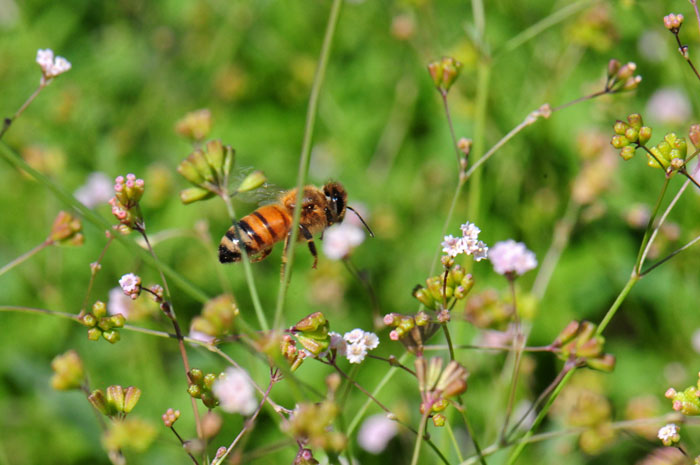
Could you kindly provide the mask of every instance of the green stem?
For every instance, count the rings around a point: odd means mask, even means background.
[[[465,424],[465,426],[475,448],[476,453],[479,460],[482,465],[487,465],[484,457],[483,452],[476,438],[475,432],[467,415],[466,407],[462,400],[461,395],[459,399],[462,404],[462,408],[459,410]]]
[[[637,282],[641,279],[640,276],[633,272],[622,290],[619,294],[616,299],[603,318],[596,331],[596,335],[601,335],[631,290]]]
[[[423,436],[425,433],[426,425],[430,411],[430,409],[426,407],[426,411],[422,416],[417,435],[411,462],[411,465],[417,465],[420,453],[421,445],[423,440]]]
[[[23,254],[10,262],[1,268],[0,269],[0,277],[4,274],[33,256],[45,248],[54,244],[52,240],[48,239],[43,242],[29,251]]]
[[[449,330],[446,323],[442,324],[442,326],[445,335],[447,344],[451,360],[455,360],[455,355],[453,346]]]
[[[264,331],[269,331],[269,326],[262,307],[257,290],[251,266],[245,246],[241,246],[240,249],[242,257],[242,262],[247,285],[250,293],[254,308],[260,327]],[[228,214],[234,228],[239,244],[244,244],[240,237],[240,233],[236,216],[235,211],[232,204],[231,197],[228,192],[224,192],[221,197],[226,205]]]
[[[520,366],[522,351],[520,348],[521,344],[520,337],[521,336],[520,325],[516,302],[515,281],[514,277],[509,277],[509,285],[511,292],[513,303],[513,313],[514,317],[515,333],[513,341],[513,350],[514,354],[513,369],[505,416],[502,428],[499,437],[499,441],[502,442],[505,440],[505,436],[513,409],[519,376]]]
[[[62,187],[46,176],[30,166],[16,153],[0,141],[0,155],[17,169],[28,174],[51,191],[61,201],[99,229],[106,230],[111,230],[113,224],[91,210],[78,201]],[[162,271],[181,289],[199,302],[205,302],[210,299],[204,292],[195,286],[172,268],[165,264],[161,264]],[[133,252],[150,265],[155,267],[156,263],[148,251],[141,247],[131,237],[114,233],[114,238]]]
[[[333,0],[325,33],[320,55],[313,82],[308,106],[296,186],[297,193],[290,237],[290,246],[287,251],[286,264],[282,280],[280,284],[273,323],[273,327],[280,328],[283,307],[294,258],[294,245],[298,236],[304,186],[309,168],[312,139],[318,107],[319,97],[329,60],[331,48],[343,0]]]
[[[576,368],[572,366],[555,389],[539,413],[530,429],[529,429],[515,449],[508,458],[507,465],[513,465],[521,454],[528,443],[526,440],[533,436],[534,432],[546,416],[552,404],[557,397],[561,390],[572,376],[576,370]]]
[[[670,178],[665,177],[661,192],[658,197],[653,211],[649,219],[635,263],[634,267],[634,271],[637,275],[641,272],[641,268],[645,257],[645,251],[652,232],[654,223],[660,207],[663,198],[669,184]]]
[[[687,243],[681,247],[672,252],[664,258],[654,264],[646,270],[640,273],[640,278],[645,276],[653,270],[659,266],[672,258],[676,255],[690,247],[700,240],[700,236],[697,236],[692,240]]]
[[[445,423],[445,424],[447,432],[453,447],[458,458],[459,462],[463,462],[464,460],[463,456],[461,452],[460,448],[455,436],[450,422],[449,421]]]
[[[11,125],[24,111],[33,101],[37,97],[40,92],[47,84],[43,84],[43,79],[42,82],[39,86],[22,105],[12,117],[6,118],[3,120],[3,124],[0,130],[0,140],[11,126]]]

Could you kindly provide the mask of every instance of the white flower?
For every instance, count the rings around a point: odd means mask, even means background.
[[[54,52],[50,49],[38,49],[36,60],[42,70],[42,84],[46,84],[55,77],[66,72],[71,69],[71,63],[64,58],[59,56],[54,57]]]
[[[348,345],[346,349],[346,355],[350,363],[357,364],[361,363],[364,359],[367,354],[367,348],[364,343],[360,342],[356,342]]]
[[[129,273],[122,276],[119,281],[120,286],[123,292],[127,295],[133,299],[135,299],[139,296],[141,289],[141,278],[133,273]]]
[[[191,329],[190,328],[189,337],[189,338],[204,342],[204,343],[209,344],[210,344],[215,341],[215,337],[205,333]]]
[[[669,446],[676,443],[680,440],[680,429],[675,423],[670,423],[660,428],[656,436],[662,441],[664,445]]]
[[[365,234],[362,228],[346,221],[345,223],[337,224],[330,227],[324,232],[322,247],[325,255],[332,260],[339,260],[345,258],[351,253],[352,249],[360,244],[364,241]]]
[[[128,321],[130,318],[130,314],[132,309],[133,301],[125,294],[121,288],[115,287],[109,291],[107,306],[108,313],[111,315],[122,314]]]
[[[537,267],[537,261],[533,252],[529,251],[523,243],[516,242],[511,239],[497,243],[490,249],[489,258],[493,265],[495,271],[502,275],[514,273],[520,275]]]
[[[341,355],[346,355],[346,350],[347,344],[345,340],[339,333],[333,332],[329,332],[330,340],[329,349],[334,349]]]
[[[451,257],[455,257],[460,254],[464,252],[463,241],[459,238],[453,237],[452,235],[448,235],[443,237],[445,238],[441,244],[443,248],[442,251]]]
[[[349,344],[353,344],[358,342],[362,340],[364,337],[365,331],[359,328],[357,328],[349,332],[346,332],[343,337]]]
[[[89,208],[92,208],[101,204],[107,203],[113,194],[113,185],[110,179],[106,174],[99,172],[94,172],[89,174],[84,185],[77,189],[74,194],[75,198]]]
[[[357,441],[360,447],[373,454],[379,454],[385,449],[388,443],[398,432],[396,422],[389,419],[383,414],[377,414],[367,418],[363,423],[358,433]]]
[[[221,409],[229,413],[240,413],[244,415],[250,415],[256,410],[257,404],[253,386],[245,372],[241,369],[231,367],[227,368],[223,376],[215,381],[212,387],[212,391],[219,401]]]
[[[442,251],[451,257],[455,257],[460,254],[472,255],[475,261],[479,261],[488,257],[488,248],[486,244],[478,239],[478,236],[481,231],[475,224],[468,222],[461,225],[462,237],[455,237],[451,235],[444,236],[442,244]]]
[[[363,339],[363,343],[364,343],[368,350],[372,350],[376,348],[379,344],[379,339],[377,335],[371,332],[365,332]]]

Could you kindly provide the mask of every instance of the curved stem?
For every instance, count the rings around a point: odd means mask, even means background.
[[[43,78],[42,82],[39,86],[22,105],[12,117],[6,118],[3,120],[3,124],[0,130],[0,140],[10,127],[13,122],[17,119],[39,94],[40,92],[47,84],[43,84]]]
[[[310,156],[312,139],[318,107],[320,93],[325,76],[326,69],[329,61],[330,52],[343,0],[333,0],[320,55],[313,82],[308,107],[296,186],[297,193],[290,237],[290,247],[288,247],[282,280],[280,284],[273,323],[274,328],[280,327],[283,307],[293,263],[295,244],[299,233],[298,228],[300,220],[303,194],[303,190],[310,163]]]
[[[670,178],[666,177],[661,191],[658,197],[653,211],[649,219],[636,260],[635,259],[634,271],[639,274],[643,265],[645,257],[645,250],[647,249],[647,245],[650,243],[649,239],[653,230],[653,226],[661,204],[663,198],[669,184]]]
[[[33,256],[45,248],[54,244],[52,240],[48,239],[43,242],[29,251],[21,255],[15,259],[8,263],[0,269],[0,276],[9,271],[14,267],[19,265]]]
[[[430,409],[426,407],[425,412],[422,416],[417,435],[411,462],[411,465],[417,465],[420,453],[421,445],[423,440],[423,436],[425,433],[426,425]]]

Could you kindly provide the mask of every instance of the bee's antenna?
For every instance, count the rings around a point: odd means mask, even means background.
[[[374,234],[371,229],[360,215],[356,210],[349,206],[346,206],[346,208],[352,211],[360,220],[369,233],[370,237],[374,237]]]

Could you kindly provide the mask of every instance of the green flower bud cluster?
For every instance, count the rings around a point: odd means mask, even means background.
[[[616,59],[611,59],[608,64],[607,71],[606,91],[609,93],[613,93],[632,90],[636,89],[641,82],[642,77],[633,73],[636,71],[636,64],[633,62],[629,62],[623,65]]]
[[[131,412],[140,399],[141,390],[135,387],[130,386],[125,389],[119,385],[113,385],[106,388],[106,394],[100,389],[92,391],[88,398],[89,402],[101,413],[111,418],[124,418],[127,414]]]
[[[57,390],[65,390],[80,389],[81,386],[85,379],[85,374],[83,364],[78,354],[75,350],[70,350],[62,354],[57,356],[52,360],[51,364],[54,374],[51,379],[51,386]]]
[[[652,155],[647,153],[648,161],[648,166],[655,168],[663,168],[666,172],[671,173],[677,171],[685,166],[685,161],[687,154],[687,143],[684,137],[679,137],[674,133],[668,133],[660,143],[650,149]]]
[[[601,336],[596,334],[597,325],[587,321],[580,323],[577,321],[571,321],[558,336],[552,344],[552,348],[559,348],[558,356],[563,360],[575,359],[578,365],[606,372],[610,372],[614,369],[615,363],[615,356],[603,353],[605,339]]]
[[[302,439],[313,448],[320,448],[337,452],[343,450],[347,444],[347,437],[341,433],[331,429],[340,410],[336,404],[329,400],[325,400],[319,403],[311,403],[307,402],[298,404],[289,420],[283,423],[282,428],[296,439]]]
[[[290,329],[294,334],[298,342],[308,351],[316,357],[328,348],[330,342],[329,329],[329,323],[322,312],[315,312],[302,319]]]
[[[184,117],[177,121],[175,125],[175,131],[179,134],[193,141],[202,141],[210,133],[212,125],[212,117],[210,109],[202,109],[187,113]]]
[[[444,57],[440,60],[433,61],[428,64],[428,70],[435,86],[441,94],[445,95],[449,90],[459,76],[463,64],[451,57]]]
[[[700,374],[696,385],[688,387],[682,391],[678,392],[673,388],[669,388],[665,393],[666,398],[672,401],[672,408],[676,411],[688,416],[695,416],[700,415]]]
[[[195,186],[181,191],[180,195],[181,201],[185,204],[207,199],[223,193],[227,185],[229,176],[235,160],[235,150],[230,146],[224,146],[220,140],[211,140],[206,143],[203,149],[196,149],[178,165],[177,170],[185,179]]]
[[[627,118],[628,122],[626,123],[618,119],[613,127],[615,134],[610,142],[615,148],[620,150],[620,156],[625,160],[631,159],[634,155],[637,147],[644,145],[648,142],[652,134],[652,128],[643,125],[643,121],[641,115],[637,114],[630,114]]]
[[[191,329],[208,335],[216,338],[220,338],[234,332],[234,323],[236,318],[239,314],[239,310],[231,294],[224,294],[208,301],[204,306],[201,315],[193,318],[191,325]]]
[[[462,365],[452,359],[443,370],[443,359],[435,356],[428,361],[422,356],[415,359],[416,376],[422,400],[420,410],[423,415],[429,409],[431,414],[442,412],[449,404],[448,398],[460,395],[466,391],[468,372]],[[434,422],[435,426],[441,426],[445,423],[443,418],[438,417]]]
[[[117,328],[122,328],[126,322],[125,317],[121,314],[117,314],[108,316],[106,306],[104,302],[97,300],[92,307],[92,312],[86,313],[78,318],[79,322],[88,328],[88,339],[94,341],[99,340],[101,336],[110,343],[114,344],[120,340],[120,334]]]
[[[216,407],[219,403],[219,401],[213,393],[212,389],[215,381],[224,375],[222,373],[217,376],[211,372],[205,375],[201,369],[193,368],[188,373],[188,377],[189,381],[187,390],[191,397],[201,399],[203,404],[210,409]]]
[[[423,304],[428,309],[437,311],[446,308],[451,308],[456,302],[465,298],[474,285],[474,281],[472,275],[465,272],[464,268],[459,265],[454,265],[443,274],[431,277],[426,280],[426,288],[418,284],[413,291],[413,296]]]
[[[112,213],[120,223],[121,227],[121,232],[125,233],[132,229],[143,229],[144,225],[143,218],[139,204],[145,190],[145,184],[143,179],[137,179],[134,174],[127,174],[126,177],[120,176],[116,177],[114,186],[115,196],[108,201],[112,208]]]
[[[54,221],[48,240],[52,243],[56,243],[76,245],[82,245],[84,242],[84,237],[82,233],[82,225],[80,219],[64,211],[60,211]]]
[[[306,357],[307,352],[297,349],[296,342],[292,336],[288,335],[284,335],[280,342],[280,350],[284,358],[289,362],[291,371],[294,371],[300,367]]]

